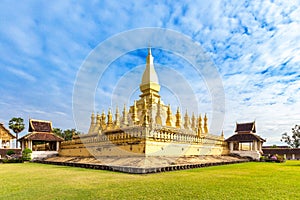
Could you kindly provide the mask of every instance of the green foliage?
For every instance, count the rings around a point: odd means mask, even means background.
[[[31,156],[32,150],[28,148],[25,148],[22,152],[22,158],[24,161],[28,161],[31,160]]]
[[[282,138],[281,141],[287,143],[290,147],[295,148],[299,148],[300,146],[300,127],[299,125],[295,125],[294,129],[293,127],[292,130],[292,135],[290,136],[286,133],[282,134]]]
[[[14,154],[16,153],[12,150],[8,150],[6,154],[6,155],[10,155],[9,156]]]
[[[1,184],[0,197],[2,199],[107,199],[215,199],[300,199],[299,186],[300,188],[300,161],[288,161],[281,164],[276,163],[254,162],[210,167],[162,173],[157,174],[137,175],[98,170],[62,166],[31,163],[8,165],[0,165],[0,178],[6,184]]]
[[[75,134],[76,135],[82,134],[80,132],[75,129],[67,129],[63,131],[62,129],[58,128],[53,128],[53,132],[57,135],[63,138],[64,138],[65,141],[72,140],[72,138]]]
[[[12,118],[9,122],[9,128],[16,134],[16,138],[18,141],[18,134],[24,130],[25,128],[24,120],[22,118],[18,117],[19,118]],[[18,142],[16,142],[16,148],[18,148]]]
[[[17,134],[18,133],[22,132],[25,128],[24,120],[22,118],[18,117],[19,118],[12,118],[9,122],[9,127],[12,131],[13,129],[13,132]]]

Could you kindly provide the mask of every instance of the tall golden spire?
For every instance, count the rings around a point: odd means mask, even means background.
[[[146,60],[146,67],[142,77],[141,86],[140,84],[140,89],[142,93],[140,96],[141,97],[147,96],[156,97],[160,97],[158,93],[160,91],[160,87],[157,74],[154,67],[153,58],[151,51],[151,48],[148,48],[148,54]]]

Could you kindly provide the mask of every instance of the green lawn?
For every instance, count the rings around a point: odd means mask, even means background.
[[[300,161],[288,161],[282,164],[276,163],[264,163],[254,162],[185,170],[143,175],[135,175],[106,171],[32,163],[16,164],[0,164],[0,199],[300,199]]]

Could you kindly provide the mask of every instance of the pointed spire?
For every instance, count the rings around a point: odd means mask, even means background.
[[[115,118],[115,128],[119,128],[120,126],[120,116],[118,106],[116,107]]]
[[[91,122],[90,127],[88,132],[89,134],[93,133],[96,125],[95,121],[95,117],[94,112],[92,112],[91,117]]]
[[[197,134],[199,136],[197,137],[201,137],[203,133],[202,124],[202,118],[200,113],[198,120]]]
[[[204,131],[205,135],[208,134],[208,128],[207,125],[208,127],[207,121],[208,119],[205,113],[204,120]]]
[[[170,106],[170,104],[169,104],[167,109],[167,113],[166,126],[172,126],[172,114]]]
[[[196,118],[195,117],[194,112],[192,113],[191,124],[191,128],[194,132],[196,125],[196,121],[195,123]]]
[[[124,103],[124,106],[122,114],[122,126],[128,126],[128,119],[126,106]]]
[[[101,127],[103,131],[106,127],[106,116],[104,110],[103,111],[101,117]]]
[[[146,98],[144,98],[143,100],[143,104],[142,117],[143,115],[142,124],[143,126],[147,126],[149,125],[149,121],[148,110]]]
[[[161,112],[160,111],[161,107],[160,100],[159,98],[157,105],[157,109],[156,116],[155,120],[157,125],[162,125]]]
[[[101,128],[101,117],[99,113],[97,113],[96,120],[96,128],[99,129]]]
[[[222,130],[221,136],[224,140],[224,130]]]
[[[107,128],[110,129],[112,128],[113,122],[111,109],[109,108],[107,116],[108,120],[107,118]]]
[[[148,56],[151,55],[152,55],[151,48],[151,46],[149,44],[148,51]]]
[[[143,105],[143,109],[144,111],[147,110],[147,105],[146,98],[144,98]]]
[[[190,125],[189,119],[189,115],[188,117],[187,109],[184,117],[184,127],[185,129],[189,129],[189,123]]]
[[[146,127],[150,126],[149,125],[149,117],[146,111],[145,113],[143,121],[143,124],[142,125]]]
[[[176,128],[181,128],[181,116],[180,111],[178,106],[176,114],[176,123],[175,124]]]
[[[137,110],[136,99],[134,102],[132,116],[132,122],[133,124],[137,124],[138,120],[137,117]]]
[[[94,126],[95,122],[95,117],[94,112],[92,112],[91,117],[91,124],[93,124]]]

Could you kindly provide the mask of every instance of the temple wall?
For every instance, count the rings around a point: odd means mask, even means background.
[[[167,134],[161,134],[157,135],[155,134],[151,137],[144,135],[139,135],[139,136],[127,134],[125,137],[123,133],[115,133],[114,137],[108,136],[90,137],[82,138],[83,143],[78,139],[71,141],[63,142],[59,154],[61,156],[90,157],[92,156],[99,157],[107,156],[112,157],[145,156],[167,156],[171,157],[173,156],[177,157],[186,156],[209,155],[228,155],[229,151],[227,147],[227,143],[223,141],[220,137],[211,135],[206,138],[198,138],[194,136],[180,136],[172,137]]]
[[[216,143],[187,143],[167,142],[147,141],[146,144],[146,153],[145,151],[146,156],[161,156],[176,157],[189,156],[210,155],[227,155],[228,151],[225,145],[220,144]]]
[[[133,143],[127,143],[123,141],[123,144],[119,139],[118,141],[92,142],[79,143],[75,144],[69,143],[63,143],[60,150],[59,155],[62,156],[66,156],[87,157],[91,157],[91,156],[95,157],[112,156],[112,157],[117,156],[125,157],[128,156],[144,156],[145,152],[145,142],[141,139],[139,140],[135,140],[135,142]]]

